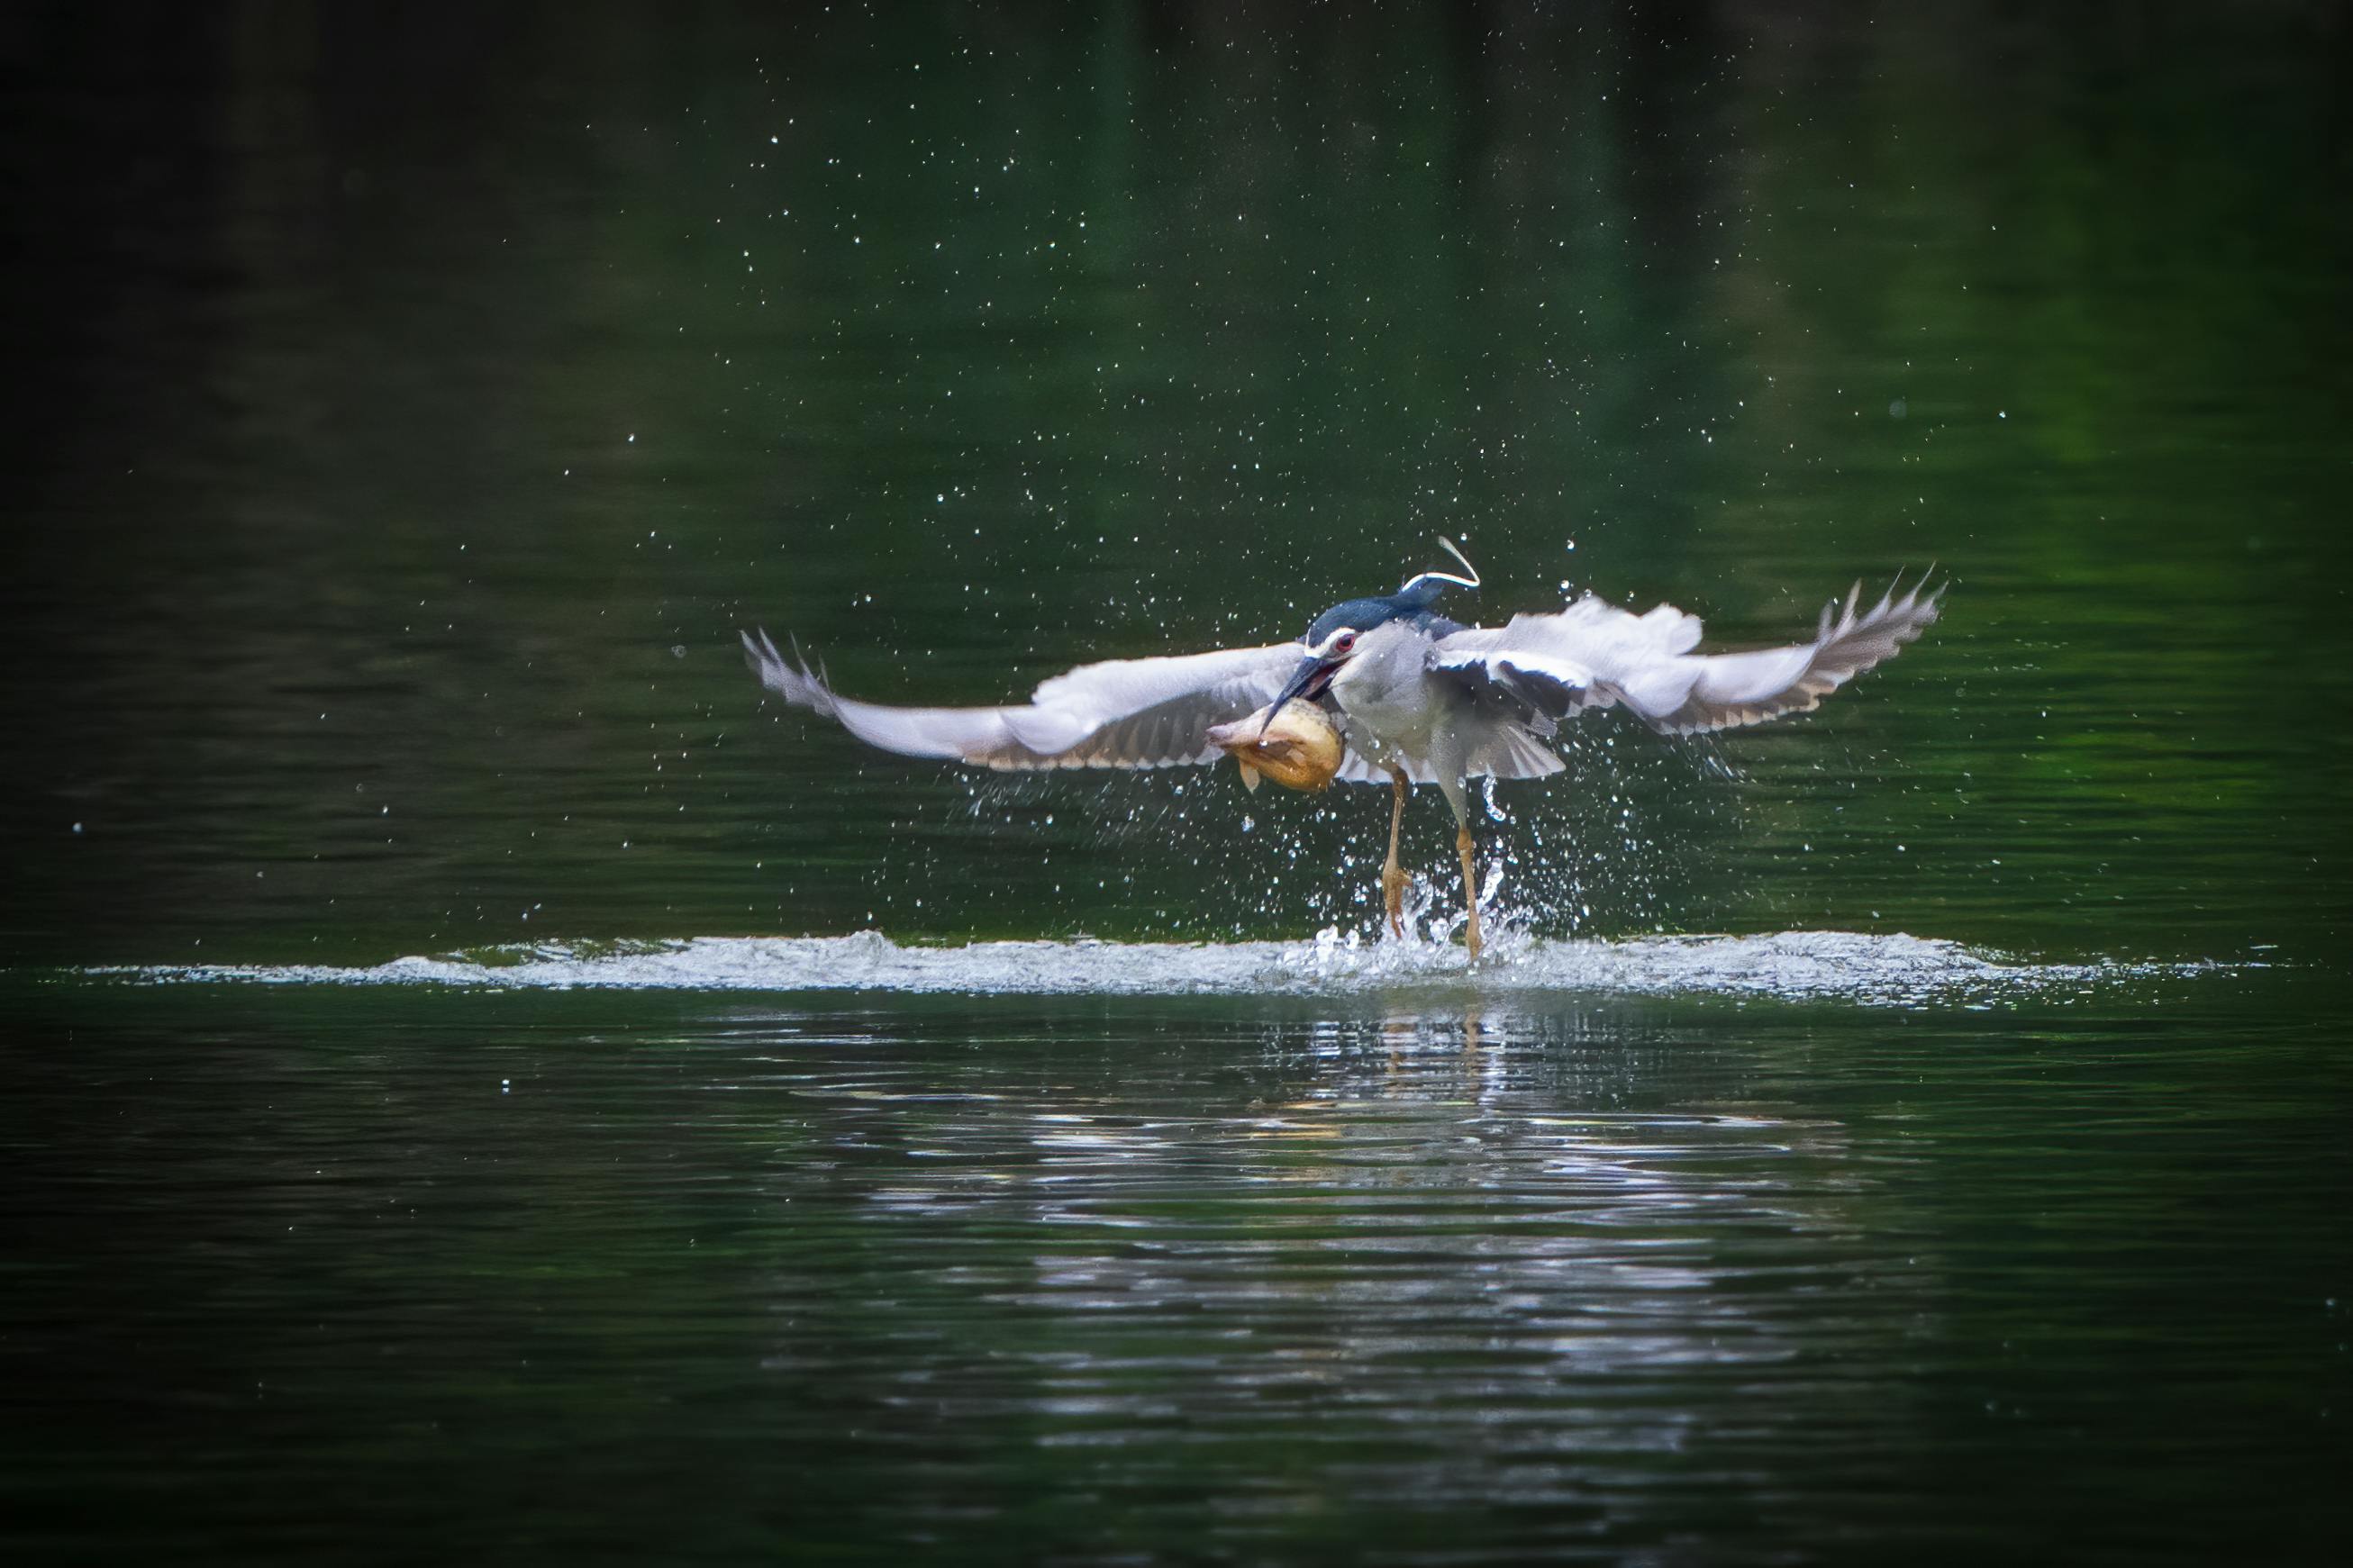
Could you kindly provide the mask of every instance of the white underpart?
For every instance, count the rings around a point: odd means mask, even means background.
[[[1434,667],[1437,641],[1406,622],[1391,622],[1361,637],[1356,654],[1335,677],[1331,690],[1343,713],[1343,731],[1377,780],[1391,766],[1401,767],[1415,783],[1436,783],[1446,795],[1460,825],[1469,821],[1463,782],[1478,776],[1532,777],[1561,772],[1563,765],[1513,713],[1477,702],[1469,691]],[[1342,778],[1354,776],[1344,764]]]

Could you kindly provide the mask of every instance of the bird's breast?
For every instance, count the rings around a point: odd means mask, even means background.
[[[1438,718],[1443,702],[1423,658],[1398,657],[1413,649],[1382,650],[1386,657],[1360,656],[1345,667],[1332,683],[1331,696],[1351,721],[1379,741],[1416,755],[1427,754],[1431,727]]]

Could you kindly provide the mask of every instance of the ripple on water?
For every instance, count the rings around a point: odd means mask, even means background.
[[[1898,935],[1807,931],[1753,936],[1657,936],[1620,941],[1554,940],[1503,932],[1475,965],[1458,946],[1429,941],[1378,942],[1329,931],[1309,941],[1215,943],[1008,941],[951,946],[904,945],[871,931],[841,937],[687,939],[650,942],[501,946],[434,956],[406,956],[375,966],[155,966],[84,972],[153,983],[219,982],[319,984],[421,984],[491,988],[586,988],[1135,995],[1198,994],[1309,995],[1433,991],[1700,994],[1850,1000],[1885,1005],[1930,1000],[1983,1003],[2099,989],[2135,980],[2213,970],[2215,963],[2028,963],[1973,951],[1953,942]]]

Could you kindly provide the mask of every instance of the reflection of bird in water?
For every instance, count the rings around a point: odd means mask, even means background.
[[[1662,734],[1683,735],[1753,724],[1815,707],[1822,697],[1895,653],[1937,616],[1937,595],[1923,582],[1863,608],[1860,587],[1824,608],[1812,641],[1740,653],[1698,655],[1699,618],[1663,604],[1639,616],[1588,594],[1557,612],[1519,615],[1499,628],[1467,627],[1433,608],[1447,586],[1479,587],[1478,573],[1451,541],[1440,541],[1467,575],[1433,571],[1412,576],[1395,594],[1344,601],[1320,615],[1296,642],[1091,664],[1042,682],[1027,705],[967,708],[891,707],[839,697],[805,663],[787,662],[765,634],[743,634],[750,662],[767,688],[889,752],[1012,770],[1204,764],[1234,754],[1253,787],[1261,773],[1292,788],[1323,789],[1334,779],[1394,784],[1393,808],[1382,885],[1389,923],[1399,933],[1405,876],[1398,862],[1398,831],[1409,783],[1436,784],[1453,811],[1468,911],[1467,943],[1475,957],[1481,943],[1466,782],[1473,777],[1527,778],[1559,773],[1565,765],[1545,744],[1563,721],[1588,709],[1622,705]]]

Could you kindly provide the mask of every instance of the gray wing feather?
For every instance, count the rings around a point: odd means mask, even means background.
[[[1862,609],[1862,583],[1856,582],[1842,606],[1834,599],[1822,610],[1815,640],[1809,644],[1688,659],[1699,667],[1683,700],[1669,710],[1641,710],[1645,720],[1663,733],[1683,735],[1750,725],[1817,708],[1822,699],[1858,675],[1892,658],[1937,619],[1941,589],[1928,590],[1925,577],[1899,597],[1893,584],[1869,609]]]
[[[1525,731],[1514,727],[1506,729],[1464,768],[1465,777],[1490,776],[1510,779],[1543,777],[1565,771],[1566,763]],[[1339,782],[1386,785],[1392,782],[1388,771],[1375,766],[1352,746],[1345,751],[1336,777]],[[1439,771],[1424,762],[1409,761],[1404,766],[1410,784],[1428,784],[1439,783]]]
[[[1206,739],[1208,728],[1243,717],[1272,699],[1301,657],[1297,643],[1088,665],[1041,683],[1029,705],[965,708],[896,707],[843,698],[804,662],[787,661],[764,632],[742,634],[748,663],[766,687],[792,704],[836,720],[861,741],[899,754],[958,761],[1004,771],[1088,767],[1149,768],[1212,763],[1222,754]]]
[[[1480,726],[1482,738],[1463,763],[1462,776],[1517,779],[1547,776],[1564,771],[1566,764],[1539,741],[1525,718],[1504,715],[1498,721]],[[1336,777],[1341,782],[1382,784],[1391,783],[1389,773],[1368,761],[1354,721],[1342,713],[1338,718],[1344,738],[1349,742]],[[1411,784],[1422,784],[1440,783],[1440,773],[1430,759],[1408,758],[1400,763]]]
[[[1523,648],[1492,647],[1485,649],[1456,647],[1457,637],[1440,645],[1432,666],[1477,700],[1504,705],[1545,736],[1554,734],[1559,721],[1590,707],[1607,706],[1616,700],[1613,690],[1589,668],[1571,659]],[[1519,617],[1514,626],[1536,617]]]

